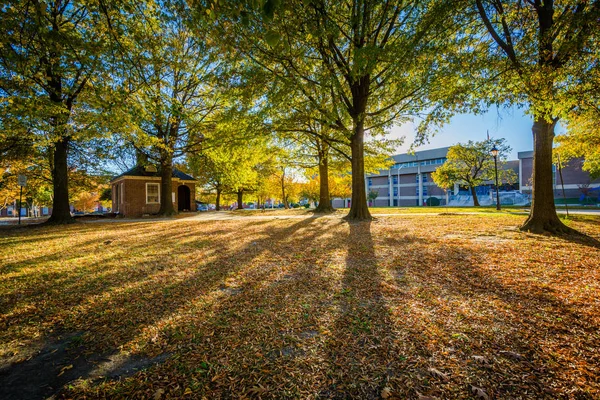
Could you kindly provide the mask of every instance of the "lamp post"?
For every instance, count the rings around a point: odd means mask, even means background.
[[[492,150],[491,148],[491,153],[494,158],[495,168],[495,178],[496,194],[496,198],[497,202],[496,207],[497,210],[501,210],[499,195],[498,180],[498,174],[497,159],[499,152],[499,151],[494,144]]]

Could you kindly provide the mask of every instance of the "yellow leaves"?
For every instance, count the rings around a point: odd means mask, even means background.
[[[56,376],[58,377],[62,376],[65,372],[73,368],[73,364],[69,364],[71,365],[66,366],[62,368],[61,367],[60,373]]]
[[[163,396],[165,392],[166,391],[162,388],[158,388],[160,389],[156,390],[153,396],[153,400],[160,400]]]
[[[507,393],[495,391],[519,381],[510,395],[545,398],[539,383],[551,378],[558,397],[576,385],[597,398],[600,388],[592,378],[597,371],[595,358],[600,272],[598,248],[560,238],[536,238],[512,229],[524,216],[497,215],[411,215],[403,209],[404,215],[378,218],[373,224],[345,224],[339,218],[344,214],[304,219],[298,213],[286,220],[248,218],[226,221],[184,219],[130,223],[78,224],[66,227],[43,227],[33,230],[5,230],[0,244],[0,294],[5,308],[12,311],[1,316],[0,355],[23,355],[31,337],[48,338],[59,324],[66,332],[86,330],[85,346],[100,355],[118,348],[144,356],[169,353],[160,363],[117,380],[78,382],[65,389],[65,397],[219,398],[235,393],[241,397],[306,398],[318,390],[328,396],[364,398],[374,394],[384,399],[423,398],[501,398]],[[600,224],[576,220],[572,223],[594,237],[600,237]]]
[[[383,399],[387,399],[391,397],[391,389],[388,387],[384,387],[380,394],[381,398]]]

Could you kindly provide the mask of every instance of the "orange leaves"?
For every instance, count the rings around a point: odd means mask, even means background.
[[[219,398],[236,392],[240,397],[287,398],[352,397],[413,398],[464,398],[557,397],[571,390],[598,396],[596,352],[599,326],[600,250],[583,242],[533,236],[512,229],[523,217],[502,215],[409,215],[381,217],[374,223],[349,225],[336,218],[305,218],[279,220],[183,221],[93,224],[11,231],[1,241],[0,266],[0,351],[3,358],[33,354],[32,336],[46,340],[57,330],[86,332],[77,344],[90,354],[126,352],[148,358],[168,353],[158,364],[120,379],[97,381],[84,375],[66,391],[67,397]],[[578,228],[600,238],[600,224],[575,221]]]

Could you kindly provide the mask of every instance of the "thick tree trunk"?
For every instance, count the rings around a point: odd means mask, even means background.
[[[243,190],[238,190],[237,195],[237,200],[238,206],[237,204],[237,209],[242,210],[243,210]]]
[[[62,138],[54,143],[52,163],[53,197],[53,205],[51,217],[49,218],[48,223],[57,224],[65,224],[75,222],[70,213],[68,189],[68,172],[67,157],[69,142],[69,138]]]
[[[550,123],[542,118],[536,118],[533,125],[533,132],[534,146],[532,203],[529,216],[524,225],[520,227],[521,230],[536,233],[542,233],[547,232],[555,234],[560,233],[572,233],[577,232],[572,229],[564,225],[558,217],[554,202],[553,178],[552,169],[553,162],[552,157],[552,150],[553,144],[555,123]]]
[[[217,188],[216,201],[215,206],[216,211],[220,211],[221,208],[220,207],[221,189],[219,188]]]
[[[476,188],[474,186],[470,186],[470,190],[473,198],[473,205],[477,207],[480,206],[476,192]]]
[[[319,189],[319,204],[315,211],[321,213],[331,212],[335,210],[334,209],[331,204],[330,194],[329,190],[328,171],[328,155],[326,151],[322,152],[319,152],[319,182],[320,180]]]
[[[172,157],[169,155],[163,155],[161,158],[161,184],[160,197],[161,201],[160,208],[158,214],[164,216],[171,216],[177,213],[173,205],[172,198],[172,193],[173,189],[172,182],[172,174],[173,170],[172,161]]]
[[[352,186],[351,207],[349,212],[345,219],[358,221],[363,220],[371,220],[372,218],[368,209],[365,184],[364,161],[364,121],[361,119],[355,122],[354,133],[351,139],[352,173]]]

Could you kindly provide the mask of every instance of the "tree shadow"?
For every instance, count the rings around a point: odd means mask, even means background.
[[[566,241],[574,244],[578,244],[593,248],[600,249],[600,241],[597,239],[584,233],[580,231],[576,234],[570,234],[557,236]]]
[[[349,233],[345,240],[347,251],[341,285],[341,290],[336,294],[335,305],[337,309],[337,318],[332,327],[332,340],[327,343],[326,352],[328,370],[326,380],[319,393],[319,397],[336,398],[356,398],[371,399],[380,398],[388,380],[398,369],[403,362],[397,353],[395,332],[385,297],[381,290],[383,282],[371,233],[371,221],[347,223]]]
[[[583,380],[594,381],[594,350],[597,346],[597,333],[600,328],[580,306],[557,299],[543,284],[520,282],[517,277],[504,277],[502,269],[494,270],[487,261],[497,249],[483,245],[473,246],[468,243],[448,245],[441,240],[430,247],[439,249],[435,253],[429,250],[418,251],[410,256],[424,261],[408,269],[414,286],[419,287],[418,298],[412,303],[425,317],[421,329],[428,333],[428,339],[431,356],[436,358],[438,364],[446,367],[440,369],[447,374],[450,382],[462,376],[461,383],[483,388],[490,398],[514,398],[524,396],[539,398],[558,398],[560,394],[552,388],[557,380],[564,381],[570,379],[559,375],[569,370]],[[415,389],[430,395],[450,397],[467,397],[469,392],[445,393],[442,385],[432,385],[427,382],[419,382]],[[573,391],[581,398],[593,398],[575,385]],[[563,366],[556,369],[557,362]]]
[[[217,241],[213,244],[216,248],[212,258],[207,260],[196,260],[198,267],[172,265],[166,270],[147,269],[141,268],[138,275],[122,270],[116,273],[118,279],[97,289],[93,281],[85,280],[76,284],[54,283],[56,294],[64,296],[64,292],[77,292],[76,299],[62,304],[62,309],[55,309],[42,315],[34,314],[47,338],[45,344],[29,361],[13,364],[5,369],[0,378],[0,386],[11,382],[10,395],[19,391],[46,394],[59,388],[76,376],[82,378],[89,377],[94,365],[94,359],[79,357],[80,353],[69,353],[65,351],[53,351],[55,346],[49,338],[50,332],[64,332],[81,331],[78,341],[84,348],[83,353],[112,357],[123,350],[141,354],[159,354],[169,352],[171,342],[176,339],[177,333],[168,327],[177,325],[178,314],[189,312],[189,308],[195,308],[194,312],[207,312],[225,295],[224,286],[229,278],[239,275],[242,270],[255,268],[253,261],[267,250],[278,247],[280,242],[294,238],[297,231],[314,222],[314,219],[271,230],[267,234],[255,239],[249,236],[238,239],[236,245],[222,247]],[[186,236],[194,233],[189,231],[163,241],[160,252],[145,262],[150,263],[164,264],[163,256]],[[51,374],[42,373],[43,366],[56,361],[59,367],[69,362],[74,366],[58,373],[53,368]],[[24,374],[40,376],[35,382],[18,378]],[[130,252],[141,249],[144,244],[137,244],[125,249]],[[19,315],[11,324],[19,324],[26,315]],[[157,331],[158,337],[146,341],[148,334]],[[91,269],[101,268],[101,263],[109,261],[105,257]],[[47,388],[42,392],[36,391],[40,387]],[[268,269],[260,273],[268,273]]]
[[[34,375],[45,363],[58,364],[47,383],[53,388],[81,377],[88,381],[64,392],[66,397],[151,396],[149,383],[169,378],[168,397],[183,397],[186,387],[197,397],[275,397],[378,398],[387,391],[398,398],[416,398],[420,394],[445,398],[465,398],[473,396],[470,385],[483,388],[491,398],[558,398],[562,393],[550,389],[576,378],[594,382],[598,321],[588,314],[596,308],[556,292],[561,289],[545,285],[543,273],[519,280],[519,271],[527,274],[527,259],[516,259],[523,267],[494,265],[498,253],[520,252],[520,241],[493,236],[494,225],[474,232],[470,225],[463,230],[450,220],[433,236],[425,223],[417,228],[397,220],[348,224],[332,218],[309,218],[298,221],[280,221],[252,230],[255,220],[228,226],[219,221],[203,229],[192,223],[157,229],[150,224],[135,231],[141,241],[131,241],[118,253],[100,251],[100,258],[88,270],[103,273],[107,265],[116,265],[126,256],[134,258],[131,265],[113,270],[105,283],[99,275],[66,278],[46,285],[50,296],[41,298],[49,310],[38,317],[39,310],[13,319],[10,325],[25,327],[28,320],[41,326],[46,339],[42,351],[31,359],[38,370],[24,362],[7,369]],[[52,356],[53,336],[62,331],[67,335],[78,331],[78,351],[67,352],[69,357]],[[106,362],[102,357],[145,369],[155,361],[161,363],[126,379],[130,372],[113,362],[99,375],[97,369]],[[585,268],[570,265],[565,251],[547,268]],[[560,250],[563,244],[551,237],[539,245]],[[159,241],[156,252],[144,252],[148,241]],[[101,375],[123,380],[105,384]],[[0,374],[0,387],[8,385],[6,375]],[[430,219],[428,223],[437,226],[444,221]],[[74,365],[57,378],[63,366]],[[564,376],[554,365],[563,363]],[[93,252],[93,243],[81,248]],[[52,303],[54,295],[65,302]],[[28,391],[25,381],[16,385]],[[598,272],[590,269],[588,280]]]

